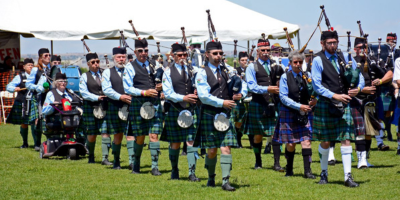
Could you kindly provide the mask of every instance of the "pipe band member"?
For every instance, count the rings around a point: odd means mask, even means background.
[[[319,96],[319,100],[314,113],[313,126],[313,139],[320,141],[319,152],[321,155],[321,178],[319,184],[328,184],[328,158],[330,141],[341,141],[342,144],[341,149],[344,172],[345,186],[350,187],[357,187],[358,185],[353,179],[351,173],[351,161],[352,147],[349,140],[355,140],[355,130],[354,123],[352,118],[349,104],[350,100],[358,94],[358,92],[364,88],[364,79],[360,73],[359,83],[357,88],[348,90],[350,83],[347,82],[344,76],[345,69],[338,61],[338,56],[344,57],[345,63],[349,62],[347,53],[336,53],[338,45],[338,36],[336,31],[323,31],[321,37],[321,44],[324,50],[317,53],[312,65],[312,78],[313,88]],[[352,58],[352,68],[356,70],[356,62]]]
[[[101,83],[103,94],[108,97],[107,112],[105,118],[107,126],[107,134],[114,135],[114,139],[111,146],[112,150],[112,154],[114,155],[113,168],[117,170],[121,169],[120,164],[120,158],[121,144],[123,137],[123,133],[126,131],[127,123],[126,119],[122,119],[119,115],[120,110],[126,105],[130,105],[131,97],[126,94],[123,88],[123,76],[125,72],[126,58],[126,48],[116,47],[113,50],[114,67],[105,69],[102,75],[102,79]]]
[[[135,51],[136,59],[127,66],[123,78],[123,87],[126,93],[135,97],[130,101],[129,112],[128,126],[130,130],[127,133],[127,147],[134,151],[128,151],[133,166],[132,173],[135,174],[140,174],[140,161],[144,144],[144,138],[148,135],[150,140],[149,145],[152,163],[152,169],[151,173],[155,176],[160,176],[161,174],[158,168],[158,162],[160,143],[158,139],[158,135],[161,134],[163,126],[161,120],[162,114],[162,110],[159,92],[163,89],[161,83],[156,84],[154,73],[155,64],[150,62],[148,59],[148,44],[146,39],[135,40]]]
[[[51,66],[60,65],[61,65],[61,56],[59,55],[53,55],[51,58]]]
[[[85,127],[88,139],[88,146],[89,156],[88,163],[95,163],[94,153],[97,135],[102,135],[102,142],[101,146],[102,152],[102,165],[112,165],[113,163],[109,162],[108,158],[109,154],[109,150],[111,147],[111,138],[107,131],[107,122],[103,115],[97,117],[93,114],[95,109],[100,109],[106,111],[107,107],[107,96],[105,96],[102,90],[102,86],[101,82],[103,70],[100,67],[100,61],[98,57],[97,53],[87,53],[86,56],[87,64],[89,68],[89,71],[81,75],[80,79],[79,88],[80,93],[84,99],[83,104],[83,120]]]
[[[7,118],[6,122],[13,124],[21,124],[20,133],[24,142],[20,148],[28,148],[28,125],[31,125],[31,130],[33,141],[36,142],[36,130],[35,125],[38,117],[37,106],[32,100],[32,92],[26,88],[26,84],[27,78],[30,74],[34,65],[34,61],[30,58],[25,58],[23,67],[24,71],[15,76],[11,82],[7,85],[6,90],[11,93],[17,92],[17,97],[16,97],[12,108],[10,113]],[[28,92],[31,99],[27,99]]]

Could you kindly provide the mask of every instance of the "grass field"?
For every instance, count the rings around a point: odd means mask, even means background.
[[[297,145],[294,167],[295,177],[285,177],[283,173],[276,172],[271,169],[273,162],[272,154],[262,155],[264,170],[253,170],[254,162],[254,156],[246,136],[243,137],[244,149],[233,149],[233,169],[231,173],[231,182],[237,189],[236,193],[222,191],[220,187],[212,188],[206,188],[207,172],[204,168],[204,159],[199,159],[196,175],[201,178],[201,182],[193,183],[186,181],[188,170],[186,157],[180,156],[179,164],[181,181],[170,181],[170,163],[168,157],[168,144],[162,142],[159,167],[163,175],[156,178],[150,174],[151,167],[150,152],[145,150],[142,157],[142,174],[133,176],[127,168],[128,160],[125,139],[123,143],[121,161],[122,170],[113,170],[100,164],[101,159],[100,138],[98,138],[96,149],[96,164],[89,165],[86,158],[75,161],[61,158],[39,159],[39,154],[32,149],[18,149],[22,142],[19,133],[19,126],[7,125],[0,125],[0,132],[1,139],[0,146],[0,199],[345,199],[399,199],[400,193],[400,156],[395,155],[396,142],[384,142],[391,147],[390,151],[379,152],[376,147],[376,141],[373,139],[370,163],[377,167],[364,170],[356,169],[357,162],[353,162],[352,172],[355,179],[360,184],[360,188],[348,188],[343,186],[343,167],[340,163],[329,167],[329,185],[318,185],[319,177],[313,181],[302,178],[303,169],[301,150]],[[317,151],[318,143],[313,143],[313,162],[311,166],[315,175],[319,175],[320,171],[319,157]],[[221,185],[221,172],[218,160],[216,175],[216,184]],[[341,161],[340,148],[336,148],[335,155],[339,162]],[[286,165],[286,160],[282,154],[281,159],[281,166]],[[29,145],[33,144],[31,136],[29,133]]]

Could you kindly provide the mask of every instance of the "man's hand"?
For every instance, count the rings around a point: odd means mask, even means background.
[[[99,96],[98,99],[98,101],[100,101],[107,97],[108,96],[106,96],[102,95],[104,96]]]
[[[332,98],[346,104],[351,100],[351,97],[349,95],[343,94],[334,94]]]
[[[380,84],[381,79],[376,79],[372,81],[372,85],[375,86],[381,85]]]
[[[236,104],[233,100],[224,100],[223,105],[224,108],[232,109],[233,108],[237,105]]]
[[[235,127],[237,128],[241,128],[242,124],[242,122],[235,122]]]
[[[315,106],[317,103],[317,99],[313,98],[309,103],[310,106]]]
[[[158,95],[158,94],[157,90],[153,89],[149,89],[145,91],[145,96],[152,97],[157,97]]]
[[[15,87],[15,90],[13,91],[17,92],[21,91],[21,88],[19,87]]]
[[[197,89],[194,89],[194,94],[197,95]]]
[[[132,103],[131,102],[131,96],[123,94],[123,95],[120,96],[120,100],[128,104]]]
[[[302,111],[306,113],[311,111],[311,107],[308,105],[301,105],[300,107],[300,111]]]
[[[197,101],[197,97],[198,99],[197,95],[193,94],[189,94],[185,96],[184,95],[183,101],[193,104],[195,104]]]
[[[156,90],[158,91],[162,91],[162,85],[163,84],[159,83],[157,84],[156,85]]]
[[[348,95],[351,97],[355,97],[359,92],[359,89],[357,88],[353,89],[352,89],[348,91]]]
[[[275,94],[279,94],[279,87],[277,86],[268,86],[268,92],[271,93]]]
[[[233,96],[233,100],[240,100],[242,98],[242,94],[240,93],[238,94],[234,94]]]
[[[375,94],[376,90],[376,87],[374,86],[367,86],[366,88],[365,86],[361,92],[367,94],[371,94],[371,95]]]
[[[164,93],[161,93],[160,95],[160,99],[165,99],[165,97]]]

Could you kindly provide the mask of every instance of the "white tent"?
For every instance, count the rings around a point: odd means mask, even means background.
[[[140,36],[152,39],[166,41],[178,41],[182,38],[181,27],[185,27],[187,38],[209,39],[207,15],[206,10],[210,9],[211,16],[216,29],[217,35],[220,41],[247,40],[255,40],[261,37],[261,33],[265,33],[270,39],[285,38],[283,27],[287,27],[292,38],[297,34],[300,26],[281,21],[267,16],[225,0],[199,0],[195,1],[179,0],[147,0],[143,1],[133,0],[108,1],[104,0],[71,0],[65,1],[43,0],[0,0],[0,30],[4,31],[21,33],[24,37],[34,37],[45,40],[79,40],[83,38],[94,39],[115,39],[120,37],[119,31],[123,29],[125,37],[136,38],[128,21],[132,20]]]

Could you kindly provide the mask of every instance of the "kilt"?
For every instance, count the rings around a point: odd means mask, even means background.
[[[322,141],[336,141],[351,140],[355,140],[354,127],[354,122],[351,115],[350,107],[348,104],[345,108],[345,112],[341,118],[337,117],[333,117],[329,112],[329,108],[330,104],[325,98],[320,98],[316,106],[314,114],[313,125],[313,140]]]
[[[276,124],[276,119],[277,117],[272,118],[268,118],[264,116],[263,115],[264,110],[263,105],[253,101],[251,101],[248,108],[247,115],[246,130],[245,134],[250,135],[261,135],[272,136],[274,132]]]
[[[31,115],[24,117],[22,117],[22,103],[15,100],[12,108],[11,111],[7,117],[6,121],[7,123],[16,124],[29,124],[37,118],[38,118],[37,106],[36,105],[33,101],[31,101],[29,114]]]
[[[232,109],[231,117],[232,117],[234,122],[238,122],[242,123],[244,121],[244,117],[246,110],[245,106],[243,102],[241,104],[240,101],[235,101],[237,105]]]
[[[362,113],[360,112],[361,110],[361,102],[356,102],[354,103],[358,105],[350,105],[351,115],[353,119],[355,132],[355,136],[362,136],[366,134],[366,132],[364,120]],[[350,101],[359,101],[355,98],[354,98]]]
[[[150,133],[157,134],[161,134],[163,127],[162,121],[161,120],[162,116],[162,112],[161,103],[159,98],[157,99],[149,97],[132,97],[131,104],[129,107],[128,125],[131,130],[127,132],[127,136],[138,136],[147,135]],[[144,102],[153,102],[155,109],[155,115],[151,120],[143,119],[140,115],[140,108]]]
[[[378,97],[382,103],[383,105],[382,110],[385,111],[394,111],[395,105],[395,101],[393,95],[394,94],[390,94],[391,90],[391,85],[389,86],[380,86],[380,95]]]
[[[213,148],[228,147],[226,146],[236,147],[238,146],[236,134],[233,124],[233,117],[230,118],[230,127],[227,131],[223,132],[217,131],[214,126],[214,118],[216,114],[220,113],[217,108],[213,110],[208,109],[203,107],[201,115],[201,121],[199,121],[200,125],[198,127],[195,144],[199,144],[200,148],[207,148],[205,149]]]
[[[280,106],[280,110],[278,120],[278,122],[276,126],[274,135],[273,140],[280,143],[299,143],[306,140],[311,140],[312,138],[312,133],[310,130],[310,121],[305,125],[301,125],[296,122],[295,119],[295,111],[283,106]]]
[[[82,117],[84,125],[84,130],[87,136],[88,135],[100,135],[103,133],[107,133],[107,126],[106,117],[105,117],[102,119],[98,119],[94,116],[93,112],[94,108],[90,105],[89,106],[89,102],[85,101],[84,100],[82,110],[83,108],[83,115]],[[107,116],[108,112],[108,110],[106,113]]]
[[[127,129],[127,121],[124,121],[120,119],[118,115],[119,107],[118,107],[111,103],[111,101],[108,101],[108,106],[106,115],[104,119],[105,119],[107,127],[107,134],[113,135],[114,134],[121,133],[125,133]]]
[[[183,142],[194,141],[196,133],[197,127],[197,117],[196,110],[192,111],[194,121],[192,125],[193,126],[191,126],[187,128],[182,128],[178,125],[177,121],[180,111],[172,106],[171,106],[169,110],[165,115],[164,127],[165,131],[164,130],[160,139],[163,140],[161,141],[166,141],[172,143],[178,143]]]

